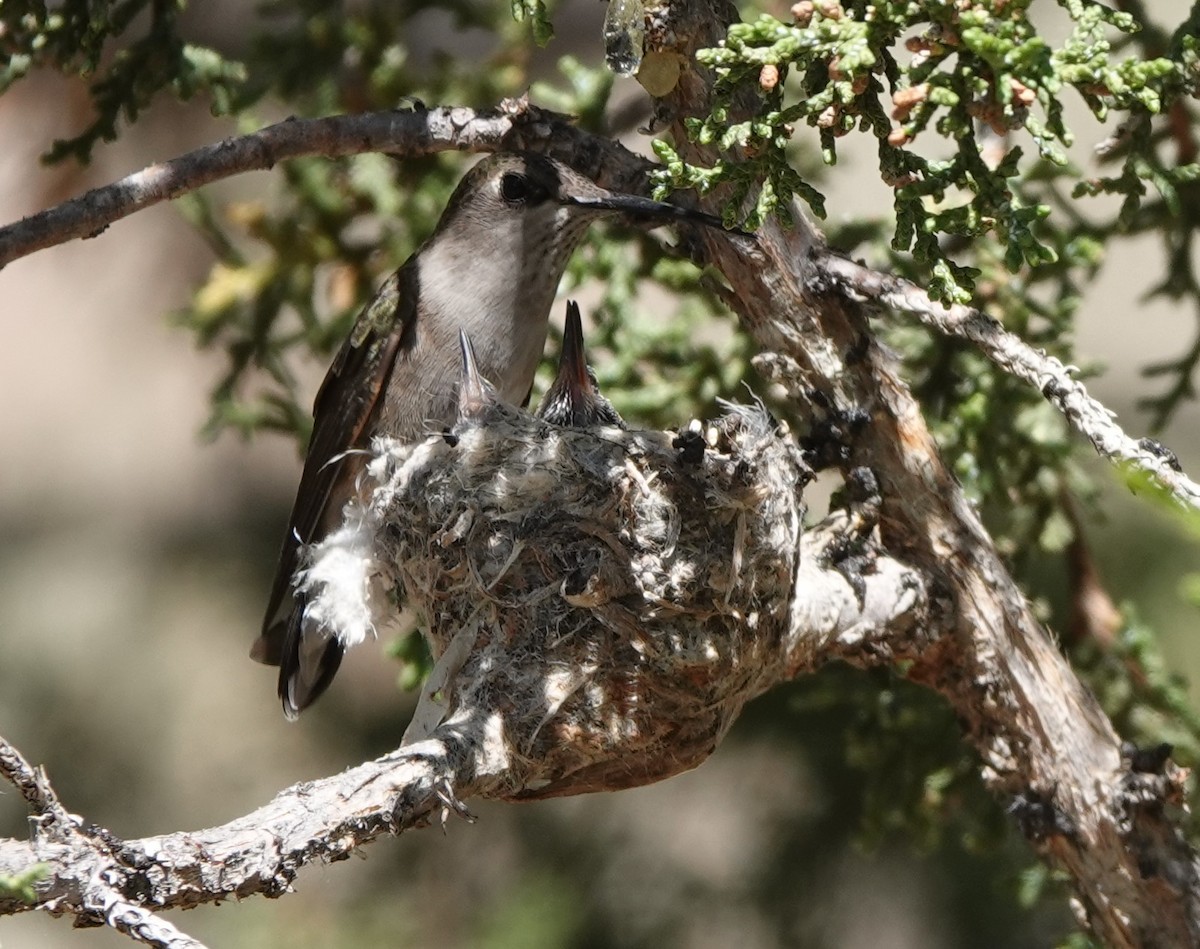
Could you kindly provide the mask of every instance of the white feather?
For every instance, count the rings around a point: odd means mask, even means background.
[[[344,648],[349,649],[376,635],[377,624],[383,622],[386,612],[385,598],[373,583],[380,567],[375,555],[376,522],[370,511],[355,499],[345,506],[342,526],[305,551],[306,566],[297,574],[297,589],[305,595],[304,623],[307,634],[318,631],[336,636]]]

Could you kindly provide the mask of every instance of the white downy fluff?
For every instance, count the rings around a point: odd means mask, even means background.
[[[375,547],[378,524],[373,511],[356,500],[350,500],[344,509],[342,526],[305,551],[306,567],[297,574],[297,588],[305,597],[304,624],[310,629],[319,629],[338,638],[347,650],[376,635],[376,629],[386,618],[386,597],[374,581],[379,569]]]

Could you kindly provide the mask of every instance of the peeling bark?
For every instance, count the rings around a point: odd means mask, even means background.
[[[1179,828],[1185,774],[1165,756],[1124,755],[1112,726],[1035,617],[958,484],[940,459],[927,427],[893,360],[874,340],[862,301],[869,299],[919,311],[926,305],[886,276],[866,274],[830,251],[815,228],[799,213],[793,230],[769,221],[753,243],[701,232],[691,237],[729,282],[726,297],[761,350],[757,365],[807,411],[861,420],[840,464],[849,485],[868,470],[879,487],[801,536],[784,635],[752,692],[814,669],[834,657],[864,666],[907,661],[910,677],[945,695],[981,756],[986,784],[1005,799],[1031,846],[1074,880],[1082,921],[1110,946],[1180,946],[1200,944],[1200,869]],[[370,840],[465,810],[459,800],[475,795],[520,796],[519,790],[564,779],[537,756],[515,761],[495,706],[462,702],[422,740],[337,776],[286,789],[270,804],[222,827],[124,842],[66,812],[42,776],[0,742],[0,770],[22,790],[33,813],[30,841],[0,840],[0,876],[16,876],[41,862],[47,866],[32,903],[0,894],[0,915],[35,909],[73,915],[84,924],[108,923],[154,945],[190,944],[146,911],[252,895],[281,896],[305,864],[343,859]],[[616,145],[572,129],[558,118],[515,101],[487,114],[458,109],[282,124],[151,169],[57,209],[0,230],[0,260],[98,231],[114,219],[217,178],[295,155],[414,150],[532,148],[549,151],[618,190],[644,191],[647,164]],[[1134,460],[1161,479],[1184,503],[1195,504],[1196,488],[1164,457],[1131,441],[1083,399],[1083,389],[1056,376],[1046,394],[1104,455]],[[690,63],[695,49],[717,43],[734,11],[718,0],[655,7],[651,52]],[[686,142],[681,120],[707,111],[711,77],[686,68],[659,108],[687,159],[702,162],[713,156]],[[1007,369],[1030,381],[1049,367],[965,314],[957,328],[925,311],[935,327],[966,336]]]
[[[712,235],[698,235],[733,291],[727,297],[745,328],[771,357],[762,363],[799,403],[810,402],[815,392],[835,411],[868,411],[870,419],[854,440],[849,464],[869,467],[880,481],[882,546],[918,569],[931,590],[944,591],[946,613],[909,675],[947,697],[984,761],[983,777],[992,790],[1020,801],[1033,801],[1054,820],[1021,820],[1021,827],[1036,850],[1072,875],[1086,924],[1110,946],[1182,946],[1200,944],[1200,864],[1169,812],[1183,805],[1184,772],[1168,760],[1159,774],[1134,774],[1109,721],[1030,609],[962,490],[941,460],[915,399],[901,380],[894,360],[875,343],[863,307],[823,279],[831,253],[813,226],[801,215],[791,231],[772,221],[761,230],[754,251]],[[666,27],[654,33],[691,62],[695,49],[717,45],[737,13],[721,0],[688,0],[665,9]],[[707,114],[711,89],[707,76],[691,71],[664,102],[682,155],[691,162],[712,163],[714,153],[687,143],[683,118]]]

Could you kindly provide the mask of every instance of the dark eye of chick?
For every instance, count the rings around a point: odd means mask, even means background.
[[[546,196],[543,190],[526,175],[514,172],[510,172],[503,175],[500,182],[500,192],[502,197],[507,203],[515,205],[534,202],[542,199]]]

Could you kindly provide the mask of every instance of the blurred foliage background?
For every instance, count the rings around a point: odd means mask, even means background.
[[[281,720],[271,672],[247,660],[294,490],[312,395],[333,349],[373,287],[428,235],[466,159],[452,154],[400,163],[384,156],[300,161],[218,185],[114,226],[99,239],[49,250],[5,268],[0,430],[0,733],[49,770],[68,807],[126,837],[221,823],[262,803],[277,789],[394,748],[412,705],[384,643],[358,650],[333,691],[294,727]],[[1139,3],[874,3],[881,15],[864,28],[859,4],[759,2],[723,48],[705,54],[727,95],[754,90],[759,114],[733,126],[718,113],[692,131],[749,150],[751,162],[689,169],[660,141],[664,188],[766,179],[768,196],[740,210],[743,219],[781,211],[793,194],[821,213],[833,245],[910,276],[947,298],[970,298],[1035,344],[1081,366],[1131,431],[1156,431],[1193,473],[1200,468],[1193,380],[1200,352],[1194,109],[1196,20],[1155,22]],[[1061,883],[1034,861],[1002,803],[986,795],[948,709],[897,675],[832,667],[753,703],[715,757],[698,771],[645,790],[517,807],[474,802],[480,821],[375,844],[360,860],[303,873],[296,897],[195,910],[176,920],[199,939],[220,946],[934,947],[1078,944]],[[371,2],[214,0],[185,9],[177,0],[6,0],[0,7],[0,212],[10,221],[162,158],[283,117],[431,104],[487,105],[521,92],[649,155],[651,102],[637,83],[603,68],[603,3]],[[1198,677],[1196,527],[1142,483],[1098,464],[1038,396],[997,373],[971,350],[883,316],[877,328],[900,353],[944,450],[1039,609],[1129,740],[1173,743],[1180,763],[1194,766],[1200,746],[1189,681]],[[664,238],[596,228],[563,284],[590,316],[589,349],[602,385],[625,415],[647,425],[677,424],[759,384],[747,366],[752,351],[695,269],[666,253]],[[117,945],[124,938],[33,916],[0,920],[3,947]],[[24,834],[24,809],[0,794],[0,834]],[[1081,608],[1099,590],[1110,609]]]

